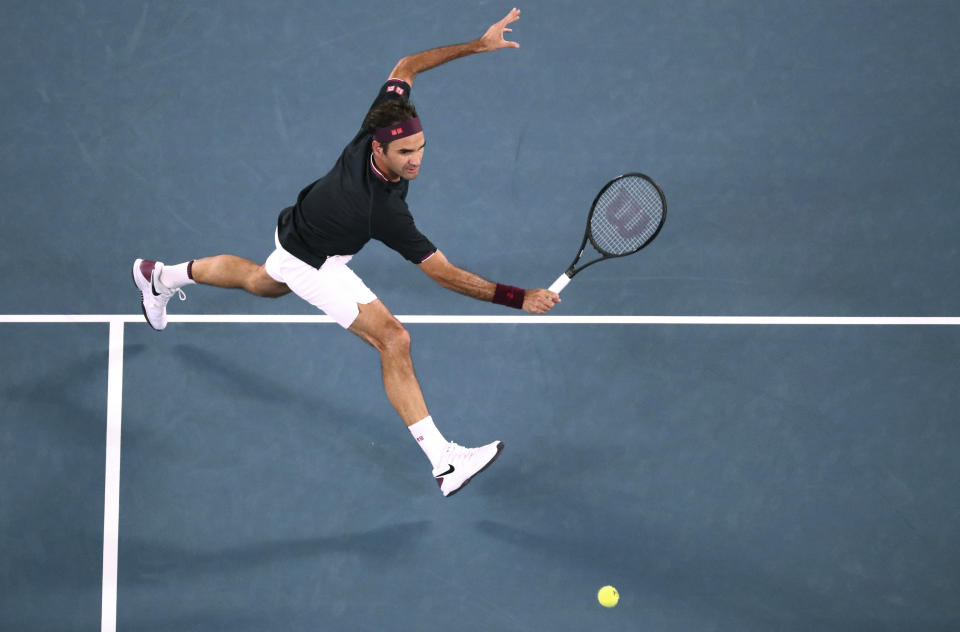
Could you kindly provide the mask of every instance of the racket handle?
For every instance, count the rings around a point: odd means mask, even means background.
[[[565,272],[557,278],[557,279],[548,289],[551,291],[559,294],[569,283],[571,281],[571,277]]]

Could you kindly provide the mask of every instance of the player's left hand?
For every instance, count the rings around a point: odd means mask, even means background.
[[[533,314],[546,314],[553,306],[561,301],[558,294],[546,289],[531,289],[525,291],[523,306],[523,310]]]
[[[483,36],[479,40],[484,51],[491,51],[509,47],[515,48],[519,48],[519,43],[513,41],[509,41],[504,38],[504,33],[509,33],[513,31],[507,26],[519,20],[521,11],[515,7],[509,12],[505,18],[490,26]]]

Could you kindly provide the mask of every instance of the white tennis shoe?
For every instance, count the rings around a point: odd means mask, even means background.
[[[182,302],[187,297],[181,289],[170,289],[164,286],[159,280],[164,264],[160,262],[140,259],[135,259],[132,269],[133,279],[142,296],[142,310],[145,318],[152,328],[159,331],[164,329],[167,324],[166,306],[171,297],[177,294]]]
[[[441,491],[445,497],[453,495],[469,483],[471,479],[489,466],[498,457],[504,446],[502,442],[496,441],[481,447],[475,448],[467,448],[454,443],[450,442],[440,462],[441,464],[432,471]]]

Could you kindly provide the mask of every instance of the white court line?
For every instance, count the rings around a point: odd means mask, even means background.
[[[518,314],[485,316],[475,315],[397,315],[401,322],[412,324],[512,324],[645,325],[749,325],[842,326],[960,326],[960,317],[903,317],[881,316],[852,317],[830,316],[573,316],[538,316]],[[330,317],[322,315],[259,315],[221,314],[217,315],[169,315],[168,320],[172,323],[214,323],[293,324],[330,324],[334,322]],[[0,315],[0,323],[136,323],[147,326],[141,314],[88,314],[66,315],[43,314],[35,315]]]
[[[111,321],[109,331],[106,457],[105,477],[102,600],[101,632],[116,632],[118,558],[119,514],[122,396],[124,333],[124,322]]]

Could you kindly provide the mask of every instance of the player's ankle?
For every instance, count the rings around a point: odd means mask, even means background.
[[[415,423],[408,427],[418,444],[424,452],[433,467],[436,468],[441,460],[449,444],[436,427],[432,418],[428,416],[423,419]]]
[[[170,266],[166,266],[162,269],[158,279],[161,284],[170,290],[174,290],[184,286],[195,283],[192,273],[193,260],[179,264]]]

